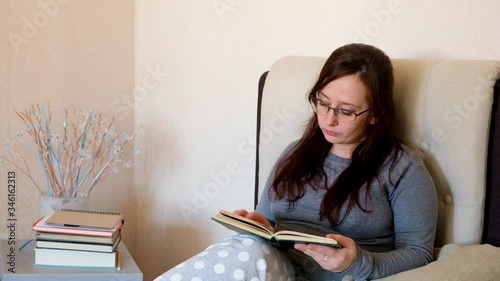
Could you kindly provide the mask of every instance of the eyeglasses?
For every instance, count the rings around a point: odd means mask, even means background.
[[[333,108],[329,106],[324,102],[320,99],[315,97],[310,97],[309,100],[311,107],[315,113],[319,114],[320,115],[324,115],[328,114],[329,111],[332,110],[335,116],[339,118],[339,120],[350,120],[354,121],[358,118],[357,117],[369,111],[369,109],[367,109],[358,113],[349,110],[338,108]]]

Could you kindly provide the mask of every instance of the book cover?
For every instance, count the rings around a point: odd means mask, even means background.
[[[108,237],[103,237],[83,235],[69,234],[56,233],[44,232],[35,232],[35,239],[38,240],[48,241],[71,242],[91,243],[98,244],[113,244],[117,239],[121,239],[121,231],[117,231],[114,236]]]
[[[341,246],[336,240],[329,238],[295,231],[283,230],[276,232],[272,229],[261,223],[235,214],[221,209],[212,219],[229,229],[233,230],[237,232],[257,235],[269,241],[270,244],[281,247],[285,246],[289,247],[295,243],[303,243],[307,244],[309,243],[325,245],[340,248]]]
[[[36,240],[36,247],[39,248],[61,249],[72,250],[88,251],[99,252],[111,252],[115,251],[117,247],[121,240],[117,240],[112,244],[96,244],[92,243],[74,242],[53,241],[41,240]]]
[[[112,229],[101,228],[97,227],[87,227],[69,226],[52,224],[48,224],[46,221],[50,218],[51,214],[49,214],[36,221],[33,225],[33,231],[40,232],[58,233],[67,234],[85,235],[90,236],[109,237],[113,237],[121,228],[123,224],[123,221],[117,225]]]
[[[73,250],[50,249],[44,248],[35,248],[35,265],[60,266],[83,267],[116,267],[116,251],[108,253],[104,252],[81,251]]]
[[[47,219],[46,223],[49,224],[69,226],[86,227],[99,228],[112,229],[123,221],[123,217],[119,213],[101,212],[90,211],[76,210],[70,210],[67,209],[63,210],[57,210]]]

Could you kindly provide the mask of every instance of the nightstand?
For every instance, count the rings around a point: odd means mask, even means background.
[[[19,247],[24,244],[27,240],[15,240],[16,252],[11,252],[7,240],[1,240],[0,273],[0,281],[69,281],[143,281],[143,275],[131,256],[123,242],[120,242],[119,249],[121,256],[121,271],[114,268],[90,268],[68,267],[38,266],[34,264],[34,249],[35,241],[33,241],[19,252]]]

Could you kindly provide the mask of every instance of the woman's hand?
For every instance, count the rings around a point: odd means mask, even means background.
[[[345,236],[334,234],[327,234],[326,237],[332,238],[342,245],[342,248],[336,248],[315,244],[300,244],[298,243],[294,245],[295,249],[300,251],[313,258],[323,269],[335,272],[343,272],[349,268],[356,257],[357,253],[357,249],[354,240]]]
[[[239,210],[237,210],[233,211],[233,213],[261,223],[268,227],[272,230],[274,231],[274,229],[272,225],[263,214],[256,212],[249,212],[243,209]]]

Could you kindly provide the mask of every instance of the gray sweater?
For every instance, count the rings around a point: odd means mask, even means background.
[[[274,172],[269,178],[258,205],[256,211],[264,214],[275,226],[276,230],[295,230],[323,236],[329,233],[342,234],[355,240],[358,248],[358,254],[349,269],[341,273],[334,273],[323,269],[312,259],[296,250],[290,250],[286,253],[295,265],[296,274],[306,280],[316,281],[327,280],[341,280],[345,276],[350,276],[356,280],[366,280],[380,278],[424,265],[432,261],[432,253],[437,221],[437,197],[435,187],[431,177],[419,156],[407,147],[403,146],[403,153],[400,153],[400,159],[388,175],[392,159],[388,159],[383,166],[378,181],[374,180],[369,190],[368,213],[355,206],[340,226],[332,227],[326,219],[320,221],[319,214],[320,203],[326,190],[318,190],[308,187],[304,196],[297,201],[294,210],[289,210],[287,201],[271,201],[268,193]],[[342,158],[330,153],[323,165],[330,185],[349,164],[351,159]],[[359,194],[365,194],[367,190],[363,187]],[[284,153],[290,149],[290,144]]]

